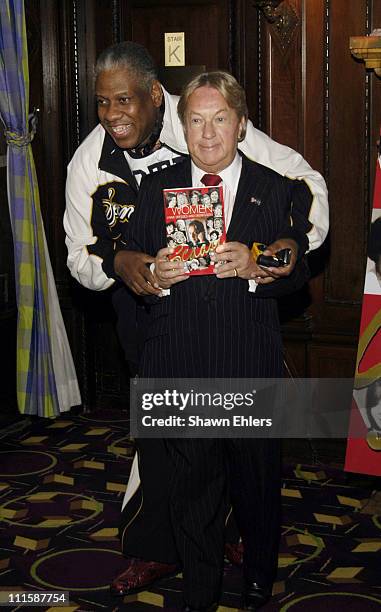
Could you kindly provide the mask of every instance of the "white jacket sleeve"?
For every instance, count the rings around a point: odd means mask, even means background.
[[[323,177],[308,164],[302,156],[287,146],[279,144],[254,127],[251,121],[248,121],[246,137],[239,145],[239,149],[249,158],[276,171],[287,178],[304,180],[312,195],[312,203],[308,210],[301,210],[297,213],[306,216],[310,224],[310,228],[307,234],[309,245],[309,250],[313,250],[319,247],[326,237],[329,226],[329,214],[327,189]]]
[[[64,215],[64,227],[66,234],[65,242],[68,250],[67,264],[73,277],[84,287],[94,290],[104,290],[111,286],[115,281],[107,276],[103,270],[102,265],[103,259],[98,255],[90,254],[87,247],[102,241],[106,244],[100,251],[104,252],[113,250],[113,241],[105,236],[95,235],[91,222],[93,203],[92,194],[98,189],[98,159],[82,144],[77,150],[69,164],[66,185],[66,209]]]

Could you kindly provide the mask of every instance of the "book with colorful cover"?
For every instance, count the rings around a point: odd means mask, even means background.
[[[163,190],[165,219],[167,240],[167,246],[174,248],[174,252],[168,256],[168,260],[180,260],[184,262],[184,271],[192,275],[202,275],[213,274],[214,266],[211,256],[219,244],[225,243],[226,235],[224,216],[224,207],[222,186],[213,187],[191,188],[176,188]]]

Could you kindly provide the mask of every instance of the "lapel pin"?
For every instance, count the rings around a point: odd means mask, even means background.
[[[261,204],[261,200],[256,198],[252,196],[250,199],[250,203],[254,204],[258,206],[262,205]]]

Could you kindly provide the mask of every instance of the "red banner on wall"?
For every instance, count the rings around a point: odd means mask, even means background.
[[[368,254],[366,270],[358,352],[357,356],[350,426],[348,438],[346,455],[345,470],[372,475],[381,475],[381,165],[380,155],[377,161],[372,216],[368,244]]]

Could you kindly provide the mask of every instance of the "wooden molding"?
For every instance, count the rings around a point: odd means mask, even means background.
[[[271,26],[272,33],[282,52],[285,52],[290,46],[293,40],[295,32],[300,22],[299,17],[294,8],[287,2],[279,0],[254,0],[254,6],[263,13],[264,16]]]
[[[364,61],[366,69],[373,69],[377,76],[381,77],[381,36],[374,36],[360,36],[350,37],[350,48],[352,55],[356,58]]]
[[[281,4],[282,0],[254,0],[254,6],[263,13],[265,17],[269,23],[274,23],[279,19],[280,13],[279,5]]]

